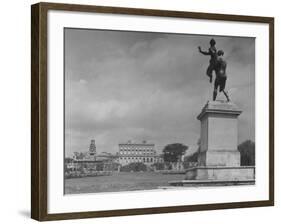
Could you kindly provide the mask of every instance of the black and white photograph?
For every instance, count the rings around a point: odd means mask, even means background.
[[[255,184],[255,37],[223,36],[127,31],[68,28],[64,28],[64,178],[64,194],[70,194],[173,189],[188,187],[222,187]]]

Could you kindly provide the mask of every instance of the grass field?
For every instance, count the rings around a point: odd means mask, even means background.
[[[121,173],[114,173],[110,176],[103,176],[89,177],[69,179],[65,179],[65,193],[68,194],[91,193],[104,192],[130,191],[137,190],[145,190],[156,189],[160,186],[168,186],[168,181],[181,180],[185,179],[183,174],[168,175],[164,175],[160,173],[151,172],[135,173],[119,172]]]

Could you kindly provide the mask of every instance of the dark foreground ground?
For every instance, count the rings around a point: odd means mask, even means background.
[[[160,186],[168,186],[169,181],[183,180],[185,175],[183,174],[163,175],[165,174],[151,172],[135,173],[119,172],[121,173],[114,173],[110,176],[103,176],[89,177],[69,179],[65,179],[65,193],[68,194],[91,193],[106,192],[131,191],[136,190],[147,190],[156,189]]]

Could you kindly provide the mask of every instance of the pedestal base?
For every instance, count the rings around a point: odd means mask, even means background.
[[[239,167],[240,165],[240,152],[237,150],[230,151],[224,150],[226,151],[220,150],[221,151],[209,150],[211,151],[200,152],[198,156],[198,162],[199,166],[211,166],[232,167]]]
[[[250,180],[255,179],[255,166],[240,166],[236,167],[210,166],[199,166],[201,167],[197,167],[191,168],[186,170],[186,174],[185,179],[188,180],[209,180],[224,181],[229,180],[227,181],[240,180]]]
[[[177,186],[223,186],[234,185],[255,184],[255,166],[240,166],[240,153],[238,150],[238,117],[242,112],[234,103],[219,101],[209,101],[203,108],[197,118],[201,123],[201,129],[198,160],[198,166],[193,168],[187,169],[186,172],[185,180],[173,182],[170,182],[170,185]]]

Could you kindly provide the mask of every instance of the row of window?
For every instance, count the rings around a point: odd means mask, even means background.
[[[120,148],[119,152],[120,151],[156,151],[153,149],[142,149],[144,148],[136,149],[126,149]]]
[[[120,160],[123,161],[127,162],[128,161],[132,161],[147,162],[153,162],[153,158],[143,157],[144,158],[138,157],[120,157]]]
[[[148,149],[144,148],[119,148],[119,151],[155,151],[155,149],[153,148],[146,148]]]
[[[145,150],[143,151],[148,150],[148,151],[151,150],[149,151],[153,150],[154,152],[154,148],[118,148],[121,150]]]
[[[132,154],[145,155],[149,154],[152,155],[157,153],[152,151],[153,152],[147,152],[133,151],[120,151],[120,154]]]

